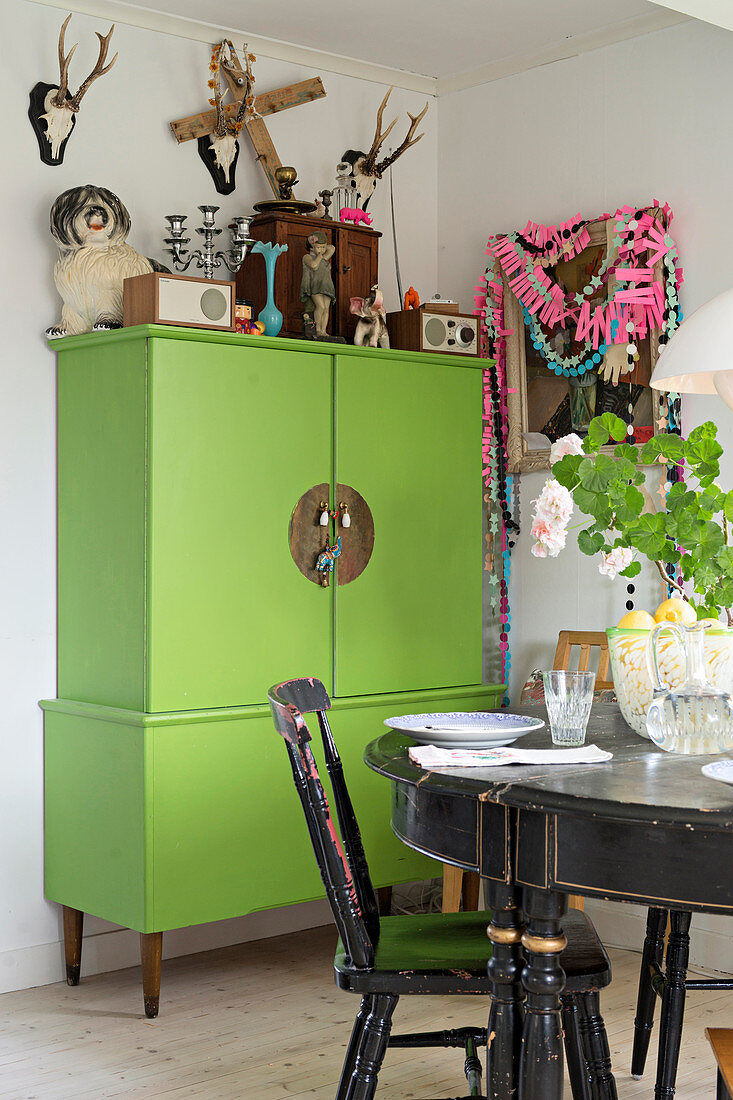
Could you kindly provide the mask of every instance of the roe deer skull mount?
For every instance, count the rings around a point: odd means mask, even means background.
[[[409,148],[421,140],[423,132],[415,136],[416,130],[428,110],[428,101],[420,113],[414,116],[407,111],[410,122],[408,132],[400,145],[381,160],[377,159],[384,142],[398,121],[396,117],[384,130],[382,121],[385,108],[393,89],[390,87],[378,109],[375,136],[370,149],[367,153],[352,149],[346,150],[336,168],[338,187],[350,189],[353,199],[348,205],[365,210],[376,186],[377,181],[381,179],[385,171]]]
[[[61,28],[58,46],[60,77],[57,85],[38,82],[30,93],[29,118],[38,139],[41,158],[44,163],[54,166],[62,163],[66,144],[75,124],[75,117],[80,107],[82,98],[92,83],[111,69],[117,59],[118,53],[105,65],[109,44],[114,28],[114,23],[105,37],[96,31],[99,42],[99,55],[95,66],[73,95],[68,91],[68,73],[71,60],[78,44],[74,44],[67,55],[65,52],[64,35],[71,17],[69,13]]]

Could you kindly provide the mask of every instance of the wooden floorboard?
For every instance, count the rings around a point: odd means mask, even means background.
[[[0,996],[0,1100],[109,1100],[122,1097],[161,1098],[168,1100],[332,1100],[358,999],[334,989],[331,967],[336,933],[329,927],[164,962],[160,1017],[152,1022],[143,1017],[140,975],[137,968],[87,978],[75,989],[61,983]],[[465,1092],[461,1051],[395,1049],[389,1053],[380,1080],[378,1100],[413,1100],[454,1096]],[[621,1100],[653,1096],[655,1040],[644,1080],[632,1081],[629,1071],[639,954],[612,950],[614,982],[601,998]],[[714,1100],[715,1069],[703,1028],[733,1026],[733,993],[713,992],[688,995],[676,1100]],[[485,1008],[480,997],[414,998],[402,998],[395,1016],[395,1030],[417,1030],[485,1023]]]

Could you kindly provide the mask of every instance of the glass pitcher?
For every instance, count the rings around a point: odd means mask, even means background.
[[[687,627],[677,623],[663,622],[652,629],[647,644],[647,661],[655,696],[647,711],[647,730],[652,741],[664,750],[682,754],[717,754],[733,747],[733,700],[727,692],[721,691],[707,680],[705,666],[705,624],[700,623]],[[674,690],[662,684],[659,669],[659,639],[664,630],[672,633],[679,644],[685,664],[684,681]]]

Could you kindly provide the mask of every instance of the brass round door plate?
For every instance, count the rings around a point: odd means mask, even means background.
[[[374,547],[374,522],[369,506],[361,495],[353,487],[338,483],[336,491],[336,500],[332,499],[331,488],[326,482],[313,487],[303,494],[296,504],[291,517],[289,529],[289,543],[291,555],[300,572],[312,583],[322,586],[322,576],[315,568],[316,560],[328,541],[331,546],[341,537],[341,553],[335,563],[335,582],[339,585],[348,584],[359,577],[369,562]],[[327,508],[338,509],[338,515],[325,526],[319,525],[324,501]],[[349,527],[342,527],[343,505],[347,508],[351,523]]]

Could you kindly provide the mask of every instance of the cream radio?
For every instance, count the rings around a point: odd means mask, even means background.
[[[123,280],[123,323],[125,327],[140,324],[168,324],[228,331],[234,331],[235,283],[156,272],[151,272]]]
[[[391,347],[396,349],[476,356],[480,355],[480,339],[479,318],[459,313],[433,312],[427,305],[418,309],[404,310],[387,314],[387,324]]]

